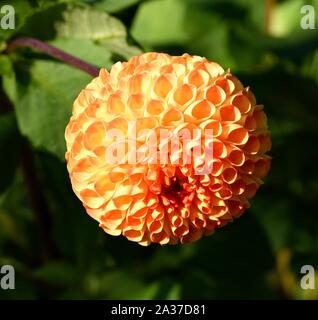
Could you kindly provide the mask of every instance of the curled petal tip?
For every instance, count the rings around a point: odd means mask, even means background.
[[[162,53],[149,52],[132,58],[128,61],[115,63],[109,72],[102,67],[98,76],[81,91],[74,103],[72,116],[65,131],[67,167],[73,188],[90,216],[99,222],[99,226],[108,234],[116,236],[121,235],[145,247],[153,242],[161,245],[193,242],[211,233],[242,215],[249,206],[249,199],[254,197],[270,168],[271,157],[266,154],[271,149],[271,139],[263,106],[256,104],[256,99],[249,87],[245,88],[237,78],[216,63],[201,57],[187,54],[177,57]]]

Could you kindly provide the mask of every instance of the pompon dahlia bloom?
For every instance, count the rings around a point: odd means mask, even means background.
[[[256,104],[255,98],[249,88],[244,88],[238,79],[215,63],[201,57],[188,55],[176,56],[160,53],[145,53],[126,62],[113,64],[109,74],[105,69],[79,94],[74,104],[72,117],[66,129],[67,153],[67,165],[73,189],[91,217],[97,220],[106,233],[113,235],[122,235],[142,245],[148,245],[152,242],[163,244],[187,243],[209,234],[242,214],[249,205],[249,199],[254,196],[270,166],[270,157],[265,154],[272,146],[267,124],[267,120],[262,106]]]

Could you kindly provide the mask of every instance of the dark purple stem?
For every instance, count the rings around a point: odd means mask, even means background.
[[[9,43],[6,51],[9,53],[15,50],[20,47],[28,47],[36,49],[49,55],[50,56],[55,58],[75,67],[75,68],[80,69],[91,75],[95,77],[99,75],[99,69],[96,67],[84,61],[57,48],[48,44],[37,39],[31,38],[19,38],[14,40]]]

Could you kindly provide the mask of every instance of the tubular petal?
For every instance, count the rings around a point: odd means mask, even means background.
[[[217,64],[201,57],[187,54],[175,57],[162,53],[150,52],[132,58],[128,61],[115,63],[109,72],[102,67],[98,76],[81,91],[74,103],[72,115],[65,131],[67,167],[74,192],[82,202],[88,214],[98,222],[100,227],[107,233],[114,236],[123,235],[129,240],[145,246],[155,242],[161,245],[193,242],[236,219],[250,206],[249,201],[256,193],[270,168],[271,159],[266,153],[271,149],[271,139],[263,106],[256,104],[256,100],[250,88],[245,88],[237,78]]]

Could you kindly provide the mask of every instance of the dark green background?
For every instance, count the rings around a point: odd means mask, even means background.
[[[0,265],[11,264],[16,268],[16,290],[0,291],[0,298],[12,299],[57,298],[105,299],[148,298],[174,299],[189,298],[318,299],[318,172],[317,132],[318,114],[318,30],[301,30],[300,25],[302,4],[314,4],[318,28],[318,2],[297,0],[275,1],[247,0],[168,0],[146,1],[131,0],[71,1],[9,1],[16,9],[16,30],[0,30],[0,73],[1,77],[0,102]],[[36,37],[99,66],[110,67],[113,62],[126,59],[143,51],[163,51],[172,54],[190,53],[205,56],[228,68],[253,90],[259,103],[264,104],[272,134],[273,147],[270,153],[273,158],[271,171],[252,203],[252,207],[239,219],[211,236],[189,245],[142,247],[123,238],[107,236],[86,213],[72,191],[64,159],[65,145],[64,130],[70,116],[72,102],[91,77],[85,74],[34,50],[21,49],[6,55],[5,49],[8,41],[21,36]],[[302,290],[299,285],[301,265],[312,264],[316,269],[316,290]],[[267,24],[265,11],[271,18]]]

